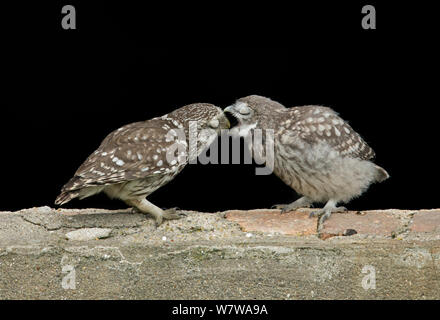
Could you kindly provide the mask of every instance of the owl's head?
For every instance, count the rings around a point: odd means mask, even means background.
[[[214,105],[205,103],[195,103],[180,108],[167,115],[168,118],[175,119],[181,124],[186,135],[187,139],[196,139],[198,143],[200,143],[202,147],[211,144],[222,131],[230,128],[229,120],[223,112],[222,109]]]
[[[223,112],[222,109],[214,105],[206,103],[194,103],[177,109],[168,115],[166,116],[169,118],[178,120],[183,126],[186,131],[190,125],[197,124],[198,131],[203,130],[207,130],[213,133],[218,134],[223,129],[228,129],[230,126],[228,119]]]
[[[256,95],[251,95],[237,100],[234,104],[224,109],[225,114],[227,115],[232,125],[231,132],[234,135],[244,136],[248,134],[249,130],[255,128],[259,122],[264,122],[261,120],[272,118],[274,113],[287,109],[284,106],[277,102],[265,97]]]

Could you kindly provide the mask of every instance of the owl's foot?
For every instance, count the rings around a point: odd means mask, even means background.
[[[273,209],[281,209],[281,214],[298,209],[299,208],[308,208],[312,205],[312,201],[308,198],[306,197],[302,197],[289,204],[281,204],[272,206]]]
[[[177,207],[175,208],[171,208],[163,211],[163,218],[169,220],[179,219],[187,216],[185,213],[181,212],[177,213],[178,208]]]
[[[347,208],[340,206],[342,207],[336,207],[336,201],[332,200],[329,200],[325,206],[321,209],[311,212],[309,216],[310,218],[313,217],[318,216],[320,220],[320,223],[322,223],[328,219],[331,215],[332,213],[337,212],[342,212],[347,211]]]
[[[170,220],[173,219],[179,219],[186,214],[181,213],[177,213],[177,208],[167,209],[169,210],[163,210],[145,199],[140,200],[136,199],[131,199],[129,200],[124,200],[127,204],[132,206],[142,213],[147,214],[151,214],[154,218],[156,227],[160,226],[164,219]]]

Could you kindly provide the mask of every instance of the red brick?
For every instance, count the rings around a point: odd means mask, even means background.
[[[392,232],[398,230],[402,225],[397,215],[384,211],[363,211],[360,215],[355,211],[350,211],[343,213],[333,213],[329,219],[325,221],[322,229],[320,233],[326,235],[328,234],[333,235],[344,235],[348,229],[353,229],[359,234],[390,236]]]
[[[248,232],[255,232],[278,233],[286,235],[295,235],[299,236],[316,234],[317,224],[317,218],[309,218],[309,212],[294,211],[282,214],[280,214],[280,210],[274,209],[258,209],[256,210],[243,211],[241,210],[233,210],[227,211],[225,216],[227,219],[238,223],[243,231]]]
[[[423,211],[419,211],[415,213],[413,218],[413,222],[410,227],[410,230],[414,232],[431,232],[440,231],[440,210],[425,210]]]

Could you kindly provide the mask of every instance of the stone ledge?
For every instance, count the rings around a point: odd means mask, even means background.
[[[415,211],[417,210],[400,210],[396,209],[363,211],[350,211],[332,214],[331,218],[325,221],[322,225],[318,225],[318,218],[309,218],[309,214],[314,210],[305,208],[282,214],[280,210],[270,209],[259,209],[246,211],[236,210],[225,211],[225,215],[226,219],[236,222],[240,225],[242,231],[249,232],[280,233],[278,234],[299,236],[308,235],[315,235],[324,240],[336,236],[349,236],[356,235],[363,236],[397,238],[401,239],[405,238],[418,237],[430,239],[435,238],[440,239],[440,210],[438,209]]]
[[[87,209],[83,210],[55,210],[47,207],[11,212],[0,212],[0,299],[273,299],[440,299],[440,281],[438,277],[440,262],[439,210],[394,210],[336,213],[318,230],[316,218],[308,219],[308,209],[282,215],[276,210],[259,210],[206,213],[187,211],[188,217],[175,221],[167,221],[156,229],[153,220],[141,214],[133,214],[128,210]],[[86,230],[87,240],[70,240],[65,236],[68,232]],[[362,282],[373,269],[376,281],[375,288],[365,289]],[[75,273],[75,289],[63,289],[63,282],[71,272]],[[106,229],[105,239],[89,235],[97,229]]]

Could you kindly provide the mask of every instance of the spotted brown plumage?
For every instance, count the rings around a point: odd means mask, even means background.
[[[346,209],[342,207],[336,207],[337,203],[347,202],[363,193],[371,183],[383,181],[388,177],[388,173],[382,168],[370,161],[376,154],[367,144],[338,114],[328,107],[318,106],[307,106],[287,108],[277,102],[264,97],[254,95],[239,99],[236,103],[226,108],[225,112],[230,114],[238,120],[238,125],[231,129],[232,134],[249,138],[255,135],[257,129],[266,130],[273,130],[274,145],[273,172],[303,197],[288,205],[276,205],[284,212],[301,207],[307,207],[316,202],[326,202],[323,209],[315,211],[312,215],[320,215],[324,221],[334,212]],[[262,147],[258,148],[258,144],[248,144],[253,156],[261,162],[265,157],[266,140],[263,132]]]
[[[175,212],[162,210],[146,200],[145,197],[173,179],[185,166],[191,157],[195,157],[214,140],[221,130],[229,127],[229,123],[220,108],[210,104],[197,103],[185,106],[163,116],[140,122],[128,124],[110,133],[102,142],[96,151],[91,154],[75,173],[73,177],[62,189],[55,203],[61,205],[77,197],[82,199],[104,191],[109,197],[119,199],[143,212],[152,214],[156,219],[156,223],[160,224],[163,218],[168,219],[178,218]],[[190,144],[190,128],[191,124],[196,135],[197,144]],[[188,150],[189,145],[195,145],[198,150]]]

